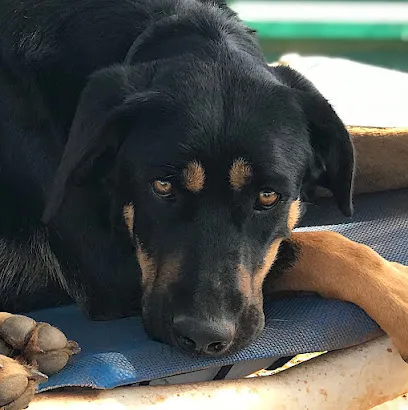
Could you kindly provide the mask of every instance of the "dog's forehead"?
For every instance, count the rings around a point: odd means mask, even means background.
[[[297,167],[297,160],[303,151],[307,132],[302,113],[289,89],[269,80],[265,75],[257,77],[240,72],[234,76],[227,77],[241,79],[235,83],[226,81],[226,77],[207,80],[191,76],[182,76],[183,81],[177,80],[178,91],[173,90],[174,102],[177,112],[175,116],[170,116],[162,123],[154,125],[154,132],[148,129],[148,138],[144,139],[140,155],[146,166],[165,165],[182,175],[186,187],[193,192],[199,192],[212,181],[227,181],[235,189],[254,178],[262,177],[270,179],[277,175],[290,175]],[[191,81],[193,85],[190,90],[187,83]]]
[[[307,130],[303,123],[270,127],[267,123],[264,127],[258,123],[241,133],[237,130],[232,133],[222,134],[201,144],[195,144],[196,140],[186,141],[183,147],[189,154],[183,165],[183,176],[187,175],[195,181],[194,190],[199,193],[205,188],[225,187],[238,193],[248,186],[255,188],[268,187],[279,189],[283,193],[290,194],[299,182],[299,177],[304,171],[310,152],[310,147]],[[193,186],[190,181],[187,185]]]
[[[244,126],[252,118],[257,122],[272,115],[263,115],[263,110],[273,110],[273,116],[285,115],[285,111],[293,111],[293,90],[283,84],[264,66],[247,59],[243,59],[241,55],[233,55],[228,58],[224,56],[217,59],[202,60],[198,59],[186,59],[186,61],[178,61],[178,65],[161,68],[160,74],[156,76],[152,86],[164,91],[172,96],[175,105],[179,107],[192,122],[192,126],[200,130],[219,125],[224,125],[223,122],[238,123],[245,119]]]
[[[238,122],[229,131],[221,127],[218,132],[201,130],[201,132],[181,129],[173,130],[174,134],[164,137],[159,144],[154,144],[152,149],[146,152],[142,157],[146,167],[150,169],[149,177],[164,177],[174,175],[179,175],[185,187],[190,191],[196,193],[202,192],[203,188],[224,186],[239,191],[250,182],[255,182],[259,185],[275,182],[279,185],[285,185],[285,181],[294,180],[304,164],[307,148],[305,142],[307,138],[302,138],[301,133],[306,134],[306,130],[295,126],[280,126],[270,127],[267,122],[263,127],[258,121],[252,127]]]

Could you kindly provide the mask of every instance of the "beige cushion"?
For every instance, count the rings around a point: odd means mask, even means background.
[[[355,193],[364,193],[394,189],[404,188],[408,187],[408,128],[380,128],[358,127],[347,127],[353,138],[356,151],[356,166]]]

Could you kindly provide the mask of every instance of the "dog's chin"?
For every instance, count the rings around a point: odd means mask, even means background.
[[[175,345],[175,341],[172,340],[172,333],[170,329],[170,320],[161,320],[161,318],[155,315],[151,316],[142,314],[142,321],[144,329],[149,338],[155,341],[172,346]]]
[[[231,346],[228,350],[223,356],[233,354],[239,351],[244,349],[249,346],[259,338],[262,333],[264,329],[265,323],[265,317],[263,311],[260,311],[257,318],[252,317],[250,321],[246,322],[242,322],[238,329],[236,337],[233,342]]]

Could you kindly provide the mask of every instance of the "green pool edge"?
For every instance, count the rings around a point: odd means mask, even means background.
[[[397,40],[404,41],[408,40],[408,23],[393,24],[367,23],[349,23],[329,22],[325,23],[319,22],[296,22],[298,23],[279,21],[281,22],[255,21],[244,21],[248,26],[256,30],[259,38],[264,39],[331,39],[378,40]]]

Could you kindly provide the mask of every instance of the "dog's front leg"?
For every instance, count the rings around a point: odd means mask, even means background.
[[[265,284],[265,289],[268,294],[279,291],[307,291],[316,292],[322,296],[351,302],[362,308],[391,338],[404,360],[408,362],[408,267],[386,260],[369,247],[349,240],[341,235],[333,232],[296,232],[281,246],[290,246],[293,252],[293,261],[283,273],[277,276],[272,270]]]
[[[62,265],[63,277],[67,291],[84,311],[94,320],[106,320],[130,315],[136,311],[140,303],[140,289],[141,275],[134,249],[130,240],[128,231],[113,228],[107,212],[101,211],[101,206],[106,200],[100,190],[88,188],[72,189],[55,217],[48,223],[50,244]]]

